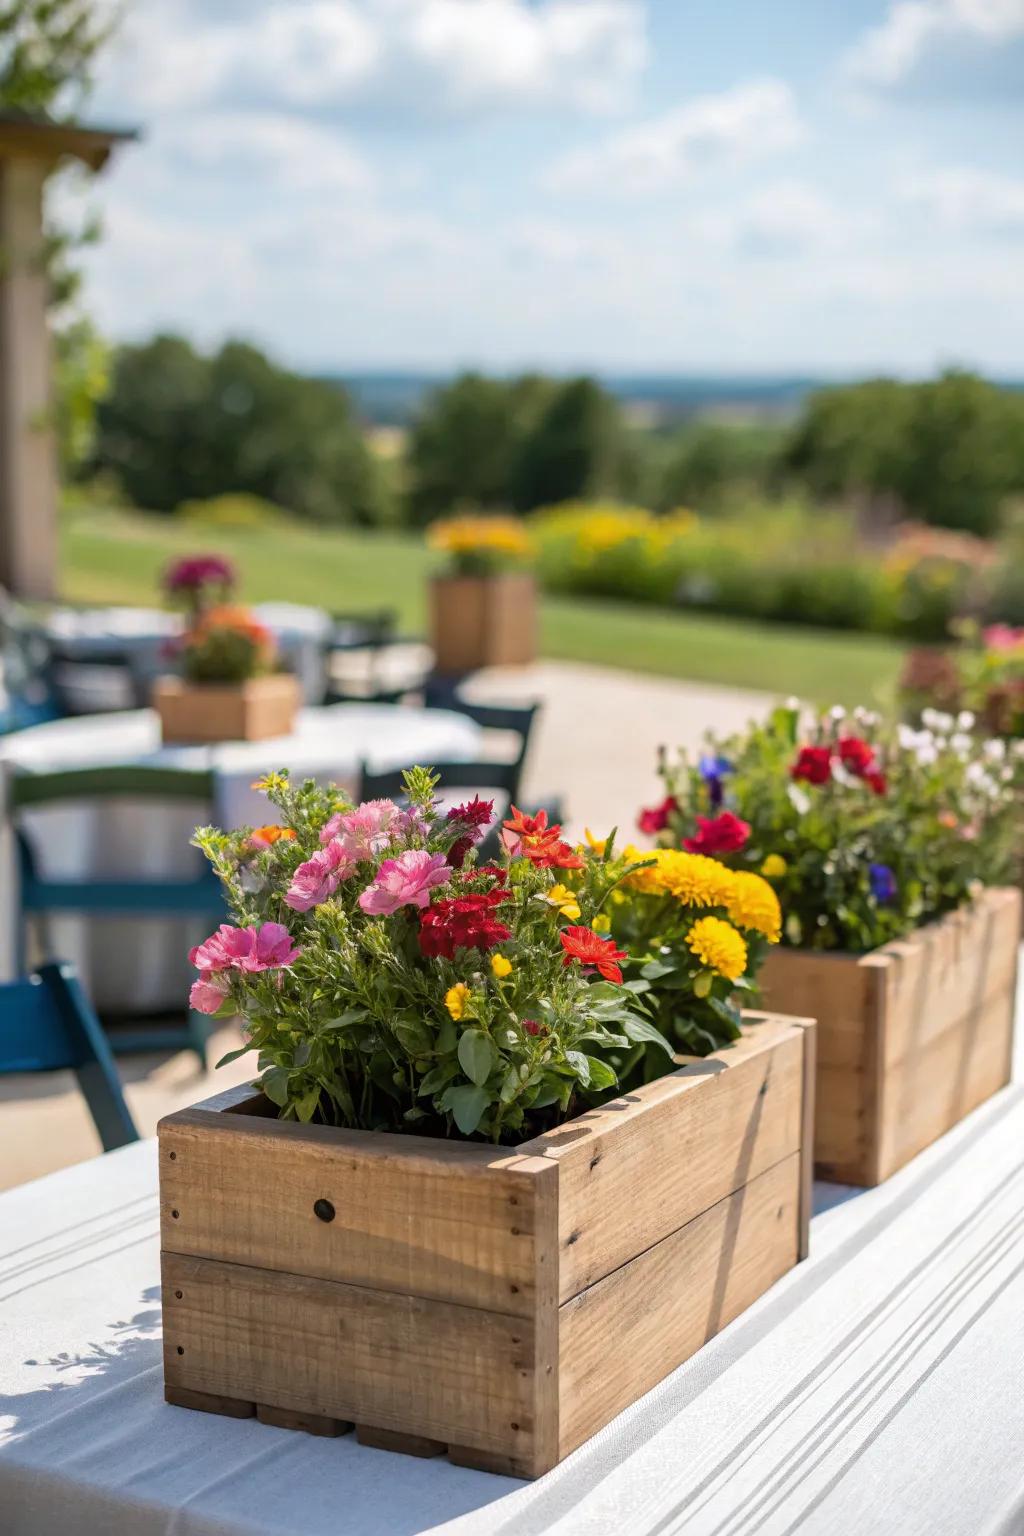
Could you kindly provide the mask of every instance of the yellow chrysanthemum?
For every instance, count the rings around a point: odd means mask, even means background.
[[[623,851],[623,857],[630,863],[646,860],[655,860],[648,867],[637,870],[625,878],[624,883],[629,888],[650,894],[660,894],[664,892],[659,866],[665,850],[642,850],[632,845],[627,845]]]
[[[743,938],[731,924],[722,919],[707,915],[696,922],[688,935],[687,944],[704,965],[730,980],[737,980],[745,972],[747,961],[747,947]]]
[[[773,853],[767,856],[761,865],[761,874],[770,879],[781,878],[788,870],[787,861],[780,855]]]
[[[471,989],[464,983],[460,982],[452,986],[445,995],[445,1005],[452,1019],[458,1021],[464,1017],[467,1003],[471,995]]]
[[[494,953],[491,957],[490,963],[492,972],[495,977],[499,979],[506,977],[512,972],[513,968],[512,962],[506,957],[499,953]]]
[[[611,928],[611,920],[606,914],[600,913],[593,918],[591,925],[592,930],[600,934],[607,934]]]
[[[563,917],[572,922],[578,921],[581,914],[576,894],[563,884],[555,884],[548,892],[544,899],[557,909],[559,916]]]
[[[718,861],[703,855],[676,850],[664,850],[659,858],[658,872],[662,889],[685,905],[706,907],[727,905],[735,878],[734,873]]]
[[[733,872],[732,888],[726,903],[730,919],[740,927],[761,933],[772,943],[777,943],[781,937],[782,915],[778,898],[772,886],[758,874],[746,871]]]
[[[586,842],[592,852],[599,857],[603,857],[607,844],[607,838],[596,838],[589,828],[585,828],[585,836]]]

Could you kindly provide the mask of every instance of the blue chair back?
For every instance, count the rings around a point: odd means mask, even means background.
[[[142,796],[160,800],[189,798],[209,805],[214,794],[214,773],[150,765],[123,765],[63,770],[39,774],[15,772],[10,781],[9,799],[14,817],[20,866],[22,967],[26,959],[26,919],[56,912],[114,916],[151,917],[209,916],[212,926],[225,918],[225,904],[219,882],[205,861],[193,877],[152,880],[121,878],[53,879],[42,874],[30,839],[16,821],[19,811],[104,797]],[[190,1011],[184,1027],[117,1034],[118,1051],[188,1048],[194,1050],[205,1067],[205,1044],[211,1026],[204,1016]]]
[[[140,1139],[123,1096],[108,1042],[71,966],[50,962],[29,978],[0,984],[0,1075],[70,1069],[75,1072],[105,1151]]]

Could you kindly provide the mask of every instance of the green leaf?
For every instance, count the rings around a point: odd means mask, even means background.
[[[739,1009],[733,1004],[710,994],[706,1000],[708,1005],[717,1016],[726,1022],[738,1033],[741,1027],[741,1014]]]
[[[618,1080],[616,1073],[607,1063],[597,1057],[587,1056],[589,1071],[589,1087],[593,1090],[601,1090],[617,1086]]]
[[[589,1086],[590,1080],[590,1058],[581,1052],[569,1050],[565,1052],[565,1062],[573,1071],[581,1083],[585,1087]]]
[[[650,980],[642,979],[634,979],[624,983],[625,990],[637,995],[651,991],[651,985]]]
[[[446,1055],[455,1050],[457,1043],[457,1035],[454,1021],[450,1018],[445,1018],[438,1032],[435,1047],[437,1054]]]
[[[320,1099],[320,1084],[315,1084],[310,1090],[295,1102],[295,1110],[298,1119],[305,1124],[311,1121],[318,1107]]]
[[[640,976],[650,981],[656,981],[673,972],[675,968],[672,964],[657,960],[653,960],[646,963],[641,969]]]
[[[650,1043],[660,1046],[671,1058],[674,1054],[673,1048],[665,1037],[653,1024],[648,1021],[634,1016],[624,1022],[624,1032],[633,1043]]]
[[[260,1087],[265,1096],[282,1109],[288,1101],[288,1090],[289,1072],[283,1067],[274,1067],[266,1073],[260,1081]]]
[[[364,1021],[367,1016],[367,1010],[362,1008],[352,1008],[318,1025],[318,1034],[347,1028],[356,1023]]]
[[[447,1089],[443,1101],[443,1107],[451,1111],[458,1128],[463,1135],[470,1135],[475,1132],[490,1101],[489,1094],[480,1086],[462,1085]]]
[[[404,1111],[403,1119],[408,1122],[412,1122],[426,1117],[426,1111],[418,1107],[413,1107]]]
[[[420,1081],[417,1092],[419,1097],[433,1094],[444,1088],[458,1072],[458,1066],[454,1061],[433,1067]]]
[[[473,1083],[480,1087],[486,1082],[496,1062],[496,1053],[492,1042],[488,1035],[479,1030],[467,1030],[461,1036],[458,1047],[458,1059],[463,1070]]]
[[[403,1047],[410,1056],[417,1056],[430,1053],[434,1044],[431,1034],[421,1019],[406,1017],[397,1018],[392,1025],[393,1032]]]
[[[220,1058],[215,1065],[215,1069],[223,1066],[239,1058],[254,1048],[250,1042],[241,1047],[230,1051]]]

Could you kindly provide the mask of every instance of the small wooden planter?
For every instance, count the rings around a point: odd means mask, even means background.
[[[254,741],[289,735],[293,731],[296,714],[302,703],[301,687],[297,678],[287,673],[277,673],[252,679],[236,685],[196,684],[172,677],[160,677],[153,686],[152,703],[159,716],[163,743],[214,742],[230,740]]]
[[[781,949],[772,952],[759,977],[763,1002],[772,1009],[808,1013],[818,1021],[815,1164],[823,1178],[868,1187],[881,1183],[1010,1080],[1021,898],[1012,888],[987,890],[976,903],[864,956]]]
[[[354,1427],[362,1443],[527,1477],[547,1471],[701,1347],[806,1254],[810,1190],[814,1031],[809,1022],[752,1015],[738,1044],[515,1148],[332,1129],[276,1120],[272,1105],[250,1089],[234,1090],[162,1120],[159,1130],[165,1389],[171,1403],[334,1436]]]
[[[460,674],[488,666],[525,665],[535,660],[537,652],[537,610],[535,577],[527,573],[507,573],[490,576],[439,576],[432,578],[430,591],[431,643],[435,657],[435,670],[442,674]]]

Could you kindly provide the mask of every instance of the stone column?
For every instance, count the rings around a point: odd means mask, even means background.
[[[55,438],[52,421],[51,343],[47,319],[48,286],[42,259],[42,198],[49,162],[40,156],[0,158],[0,583],[20,597],[46,599],[54,595],[56,577],[58,476]]]

